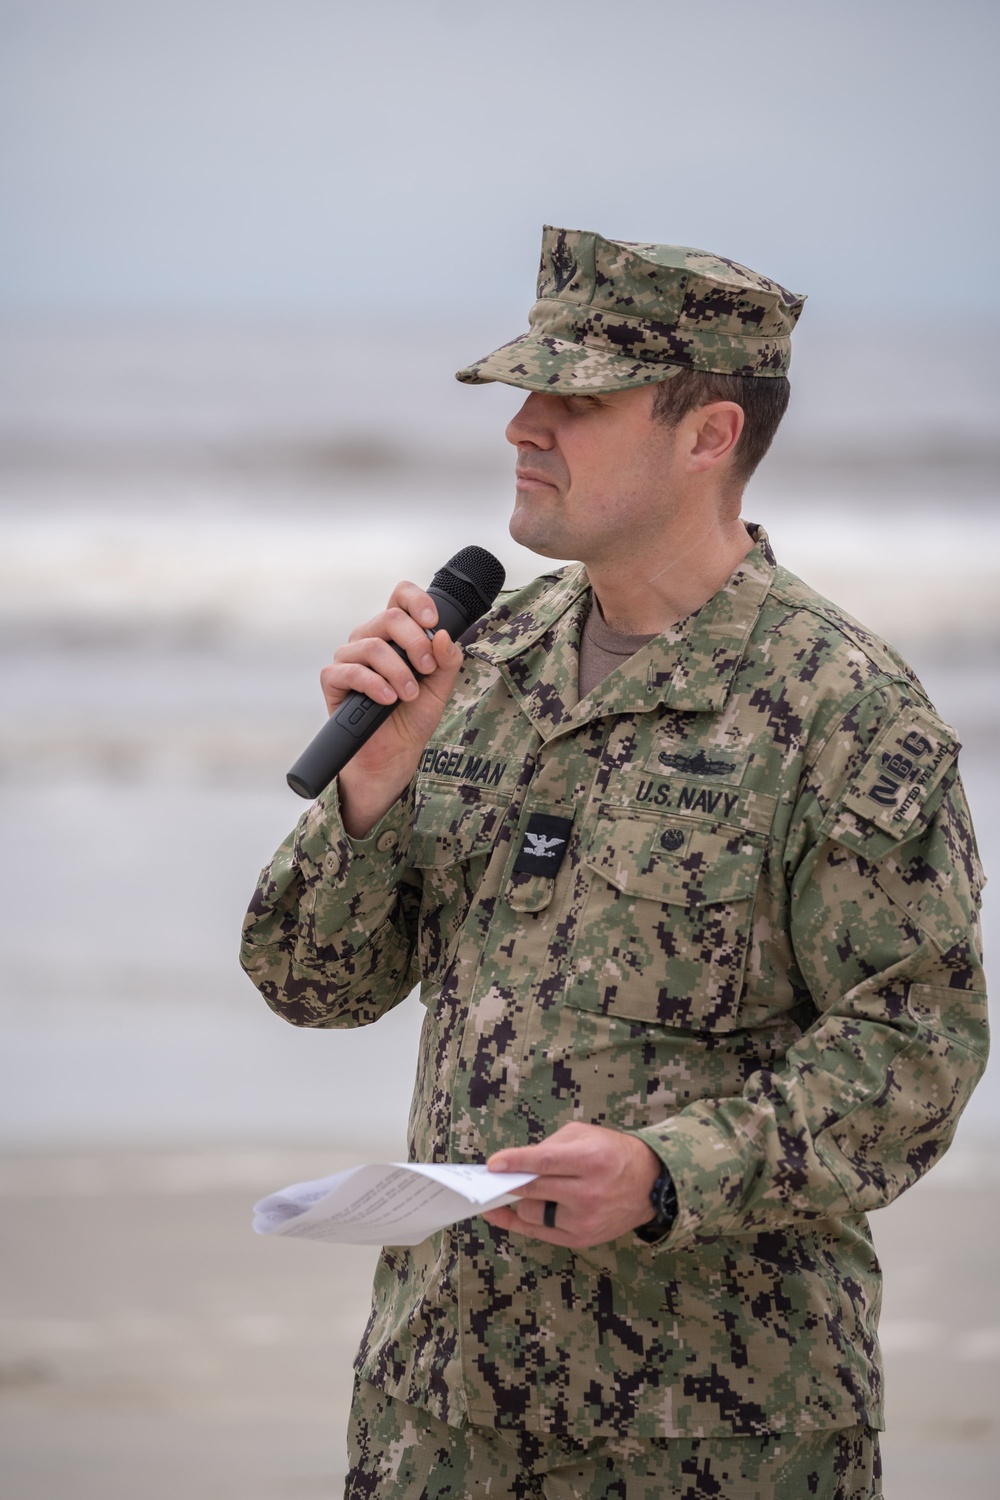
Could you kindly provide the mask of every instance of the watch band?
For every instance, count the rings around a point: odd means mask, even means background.
[[[655,1216],[652,1220],[636,1227],[635,1233],[645,1244],[656,1244],[666,1238],[672,1229],[678,1215],[678,1203],[675,1185],[668,1169],[663,1166],[651,1190],[650,1197]]]

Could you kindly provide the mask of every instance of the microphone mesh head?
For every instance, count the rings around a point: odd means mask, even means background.
[[[434,575],[430,587],[435,588],[455,599],[466,614],[470,623],[491,607],[505,580],[504,566],[484,548],[473,545],[464,548],[457,553]]]

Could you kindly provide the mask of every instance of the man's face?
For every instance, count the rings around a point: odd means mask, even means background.
[[[507,440],[517,448],[515,507],[509,529],[514,540],[541,555],[606,566],[630,557],[662,537],[677,489],[676,431],[652,418],[654,388],[647,386],[609,394],[565,396],[531,392],[506,429]]]

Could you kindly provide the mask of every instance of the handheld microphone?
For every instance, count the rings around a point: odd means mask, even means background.
[[[359,691],[352,690],[290,769],[286,778],[289,787],[303,798],[316,798],[397,707],[399,700],[389,704],[376,703]],[[479,546],[468,546],[459,551],[435,574],[427,591],[438,608],[438,629],[445,629],[454,641],[490,609],[505,580],[505,569],[493,555]],[[391,643],[401,658],[407,655],[396,643]]]

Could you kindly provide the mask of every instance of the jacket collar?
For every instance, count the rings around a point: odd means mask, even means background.
[[[747,523],[755,544],[720,590],[695,613],[677,627],[654,638],[602,683],[596,693],[579,702],[577,684],[580,631],[591,603],[589,584],[582,564],[569,567],[522,611],[467,648],[470,655],[499,666],[514,694],[545,740],[597,717],[649,711],[662,705],[679,711],[716,712],[723,707],[777,567],[764,527]]]

